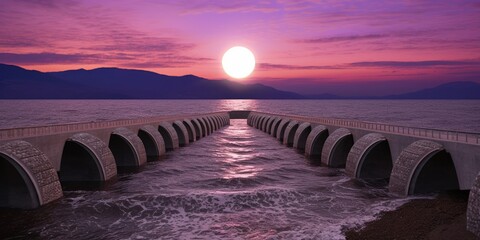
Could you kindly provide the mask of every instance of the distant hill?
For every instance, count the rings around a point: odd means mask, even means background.
[[[67,99],[72,98],[76,99],[101,98],[118,98],[125,97],[110,91],[105,92],[95,88],[91,88],[83,85],[68,83],[63,80],[54,77],[48,74],[37,71],[24,69],[16,66],[0,64],[0,99]]]
[[[431,88],[421,90],[409,93],[402,94],[396,95],[390,95],[381,98],[386,99],[480,99],[480,84],[475,82],[465,81],[460,81],[458,82],[453,82],[444,84]]]
[[[101,68],[89,70],[84,69],[45,73],[37,71],[28,70],[12,65],[0,64],[0,98],[5,99],[95,99],[233,99],[237,98],[260,99],[299,99],[304,97],[298,94],[279,90],[260,84],[244,84],[226,80],[212,81],[192,75],[180,76],[181,77],[163,75],[147,71],[112,68]]]
[[[27,70],[17,66],[0,64],[0,99],[480,99],[480,83],[466,81],[449,83],[438,86],[409,93],[379,97],[363,97],[339,96],[326,93],[322,94],[304,96],[293,92],[281,91],[271,87],[260,84],[246,84],[225,80],[210,80],[192,75],[178,76],[169,76],[147,71],[115,68],[101,68],[90,70],[81,69],[47,73],[31,70]]]

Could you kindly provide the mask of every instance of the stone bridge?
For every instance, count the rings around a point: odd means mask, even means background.
[[[334,168],[344,168],[347,175],[353,178],[369,180],[387,180],[390,192],[402,196],[414,194],[452,190],[470,190],[467,218],[468,229],[480,237],[480,135],[475,134],[398,126],[378,123],[349,120],[308,117],[251,111],[246,122],[252,126],[265,132],[276,138],[285,145],[294,148],[315,163]]]
[[[218,112],[216,113],[150,118],[100,122],[78,123],[38,127],[30,127],[0,130],[0,207],[26,208],[31,209],[51,202],[63,196],[62,187],[74,183],[97,183],[101,184],[113,180],[117,175],[117,169],[142,167],[147,161],[153,161],[162,157],[166,151],[171,151],[209,135],[215,131],[229,124],[229,112]]]
[[[51,202],[63,196],[62,186],[80,182],[104,183],[115,179],[118,170],[124,168],[139,168],[148,161],[153,161],[162,157],[165,153],[187,145],[229,124],[231,119],[247,119],[247,124],[265,132],[276,138],[288,147],[292,147],[315,163],[334,168],[345,168],[346,174],[353,178],[372,180],[388,180],[390,192],[403,196],[414,194],[450,190],[470,190],[467,218],[468,229],[480,237],[480,136],[475,134],[407,127],[360,121],[308,117],[249,111],[231,111],[200,114],[99,122],[77,123],[39,127],[31,127],[0,130],[0,207],[35,208]]]

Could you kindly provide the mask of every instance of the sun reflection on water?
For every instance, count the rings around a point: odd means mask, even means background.
[[[216,151],[223,156],[220,159],[227,166],[221,169],[223,170],[222,177],[224,179],[249,178],[254,178],[263,168],[249,164],[249,161],[255,160],[257,153],[253,148],[254,144],[252,133],[246,124],[235,124],[235,126],[231,126],[225,130],[226,136],[221,139],[221,147]]]

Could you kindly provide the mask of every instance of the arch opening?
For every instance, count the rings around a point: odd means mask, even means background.
[[[459,190],[459,184],[454,163],[449,153],[443,150],[432,153],[423,159],[420,164],[416,168],[409,187],[409,194],[418,194],[436,192],[440,192],[450,190]]]
[[[278,132],[277,135],[277,139],[279,139],[282,143],[284,139],[284,137],[285,131],[290,121],[291,120],[286,120],[288,121],[285,121],[283,125],[279,125],[277,132]]]
[[[121,136],[116,134],[111,134],[109,141],[109,147],[113,154],[117,167],[121,168],[124,167],[130,167],[137,166],[139,165],[137,155],[134,148],[129,142],[129,141],[125,139]]]
[[[267,126],[272,117],[271,116],[267,116],[264,120],[262,124],[261,129],[263,132],[267,132]]]
[[[200,123],[194,119],[194,120],[191,121],[194,128],[196,139],[197,140],[201,138],[202,134]]]
[[[208,135],[209,135],[213,132],[211,124],[208,120],[208,118],[204,117],[203,118],[203,119],[205,123],[207,134]]]
[[[292,147],[294,142],[295,134],[299,126],[298,122],[297,124],[294,124],[291,128],[289,132],[287,133],[288,135],[285,141],[285,145],[288,147]]]
[[[257,124],[256,128],[260,130],[261,130],[261,128],[263,124],[264,120],[266,117],[267,116],[261,116]]]
[[[75,186],[80,182],[99,182],[105,179],[103,173],[102,168],[96,156],[85,146],[77,142],[73,141],[66,141],[65,144],[62,155],[61,162],[59,177],[62,187],[82,187],[80,186]]]
[[[353,145],[353,136],[350,134],[341,138],[337,141],[332,149],[331,154],[329,157],[328,162],[329,162],[328,166],[330,167],[339,168],[345,167],[349,151]]]
[[[298,137],[298,141],[296,147],[296,148],[299,152],[304,153],[305,151],[306,142],[309,134],[310,134],[311,130],[312,130],[311,126],[307,126],[302,132],[301,131]]]
[[[182,123],[185,125],[186,131],[187,129],[189,139],[191,142],[196,140],[195,134],[194,133],[195,129],[192,129],[190,124],[185,121],[185,119]]]
[[[207,128],[205,124],[205,123],[202,118],[197,119],[198,123],[199,121],[200,126],[202,129],[202,137],[204,137],[208,135],[207,132]]]
[[[177,125],[177,123],[173,123],[172,125],[176,132],[178,137],[179,142],[179,146],[182,147],[187,146],[185,145],[189,142],[186,139],[187,136],[184,135],[184,133],[180,127],[180,126]]]
[[[321,156],[324,145],[329,135],[328,130],[325,129],[315,136],[312,142],[311,146],[311,150],[308,156],[310,159],[319,161],[321,160]]]
[[[390,177],[393,166],[393,162],[392,160],[391,153],[388,141],[380,141],[378,144],[371,146],[371,148],[366,151],[359,164],[359,168],[356,176],[362,179],[373,180],[384,180],[388,181]]]
[[[147,160],[150,161],[158,160],[161,154],[157,144],[154,138],[148,133],[141,129],[140,129],[138,133],[138,136],[141,140],[145,148],[147,156]]]
[[[276,117],[272,117],[269,121],[268,123],[267,121],[266,131],[265,129],[266,133],[271,134],[272,132],[271,133],[272,126],[274,122],[277,118]]]
[[[276,138],[277,136],[277,131],[279,126],[281,122],[281,119],[277,119],[273,122],[272,126],[271,133],[272,136]]]
[[[160,126],[159,125],[158,130],[162,136],[164,140],[165,144],[166,151],[170,151],[174,150],[173,138],[172,137],[168,131],[162,126]]]
[[[34,185],[27,173],[23,169],[23,168],[12,159],[6,156],[0,155],[0,208],[6,207],[11,208],[32,209],[40,206],[40,201]]]

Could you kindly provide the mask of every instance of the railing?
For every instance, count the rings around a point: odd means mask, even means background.
[[[193,117],[198,116],[207,116],[220,113],[227,113],[225,112],[214,112],[210,113],[203,113],[184,115],[177,115],[145,118],[116,120],[111,121],[93,122],[88,122],[72,123],[57,125],[52,125],[35,127],[29,127],[5,129],[0,129],[0,140],[18,139],[28,137],[57,134],[59,133],[74,132],[92,130],[108,128],[112,128],[136,125],[149,124],[158,123],[162,121],[168,121]]]
[[[263,112],[256,112],[254,113],[262,114],[279,116],[307,122],[312,122],[321,124],[330,125],[353,128],[370,130],[391,133],[427,138],[452,141],[473,144],[480,144],[480,134],[461,132],[440,130],[400,126],[395,125],[363,121],[327,118],[308,117],[275,113]]]

